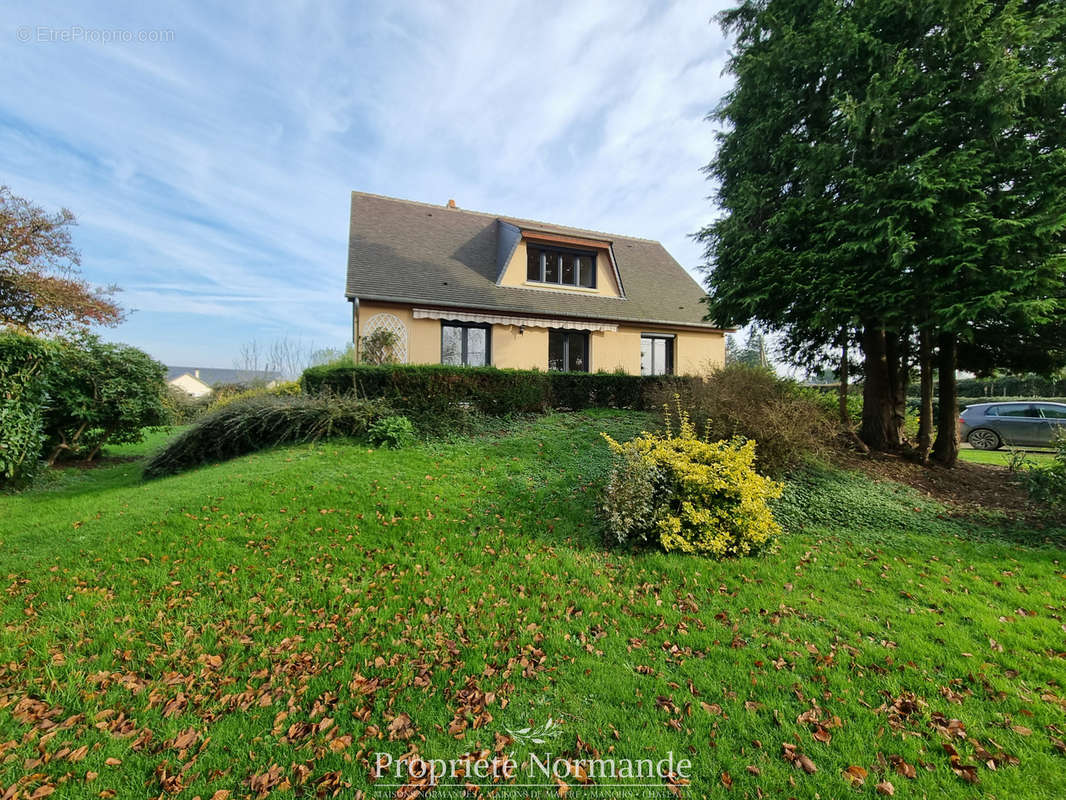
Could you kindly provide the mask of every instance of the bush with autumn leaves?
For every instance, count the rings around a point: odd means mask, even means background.
[[[604,435],[617,460],[600,505],[608,534],[617,544],[635,546],[657,544],[665,550],[723,558],[753,554],[768,545],[780,532],[768,503],[781,495],[783,485],[755,472],[756,442],[739,438],[712,442],[698,437],[688,415],[678,408],[676,432],[669,415],[664,433],[645,433],[624,444]]]

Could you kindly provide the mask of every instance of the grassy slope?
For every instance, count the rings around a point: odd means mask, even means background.
[[[250,777],[271,772],[296,781],[305,763],[311,785],[336,770],[354,787],[368,786],[364,753],[401,753],[413,743],[428,757],[451,758],[493,743],[494,733],[562,719],[564,734],[535,750],[574,754],[578,738],[604,755],[657,759],[670,750],[696,762],[690,796],[725,796],[721,774],[728,771],[738,796],[873,796],[873,783],[887,776],[898,797],[1058,798],[1066,795],[1066,754],[1057,753],[1050,737],[1065,738],[1063,630],[1066,592],[1060,549],[1035,545],[1043,534],[1016,531],[1005,536],[937,516],[940,509],[914,495],[837,474],[801,482],[791,488],[781,517],[807,530],[785,536],[776,555],[723,563],[659,554],[627,555],[602,549],[591,510],[608,463],[600,429],[622,438],[640,429],[637,414],[556,415],[517,427],[510,435],[389,453],[342,442],[278,450],[148,484],[140,484],[135,463],[68,475],[41,490],[0,498],[0,572],[6,584],[0,622],[0,790],[22,778],[25,795],[45,782],[66,781],[57,797],[153,796],[166,787],[207,798],[220,788],[247,795]],[[975,760],[971,743],[954,741],[965,763],[978,765],[978,787],[953,773],[929,714],[959,719],[990,751],[992,739],[1021,763],[991,771]],[[447,729],[473,686],[496,695],[482,726],[452,737]],[[904,723],[914,733],[901,737],[878,706],[906,690],[929,705]],[[27,695],[56,708],[55,722],[84,713],[46,740]],[[819,768],[809,776],[781,760],[781,742],[797,742]],[[796,717],[814,707],[821,719],[841,718],[827,745]],[[875,774],[881,758],[897,754],[918,768],[917,779]],[[840,772],[852,764],[872,770],[863,790],[849,790]],[[389,724],[401,712],[411,716],[414,738],[389,741]]]

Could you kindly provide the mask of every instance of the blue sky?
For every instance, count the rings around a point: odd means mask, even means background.
[[[659,239],[691,271],[701,263],[700,247],[687,236],[712,218],[711,189],[699,169],[714,155],[713,126],[703,119],[730,85],[723,73],[727,45],[712,17],[723,4],[712,2],[400,2],[64,3],[7,1],[0,50],[6,73],[0,100],[0,183],[48,208],[69,207],[80,221],[74,233],[86,279],[120,285],[130,320],[105,335],[143,348],[170,364],[232,367],[244,342],[289,339],[307,346],[343,346],[349,337],[350,309],[343,296],[350,190],[361,190],[440,204],[453,197],[461,207]]]

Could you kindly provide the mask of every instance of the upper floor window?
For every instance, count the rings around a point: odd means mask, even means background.
[[[537,282],[585,288],[596,288],[596,257],[594,252],[544,247],[527,243],[527,280]]]

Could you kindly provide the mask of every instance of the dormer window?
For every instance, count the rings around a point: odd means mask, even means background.
[[[596,287],[596,252],[544,247],[528,243],[527,248],[527,281],[533,282],[592,289]]]

